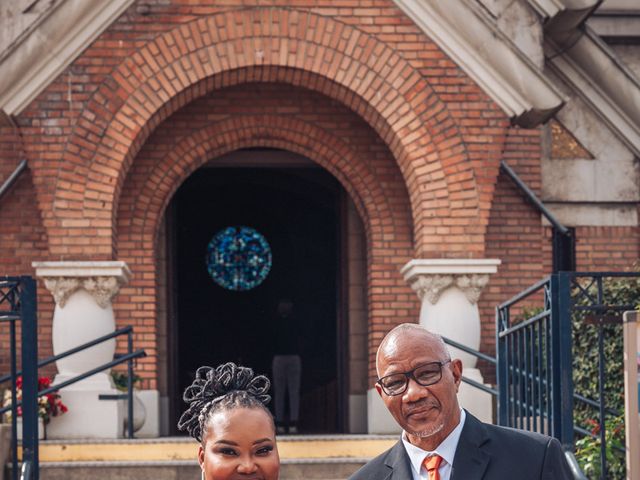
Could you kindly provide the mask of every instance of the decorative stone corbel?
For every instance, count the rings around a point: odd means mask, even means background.
[[[57,305],[64,308],[68,299],[72,294],[81,289],[87,291],[101,308],[107,308],[111,303],[112,298],[118,293],[125,280],[122,276],[119,277],[99,277],[77,278],[59,277],[45,278],[44,282],[46,287],[53,295]]]
[[[488,274],[455,275],[425,274],[421,275],[419,274],[412,279],[411,287],[418,295],[421,300],[427,299],[432,305],[437,303],[443,291],[454,285],[460,289],[464,293],[471,304],[477,304],[482,291],[490,279]]]

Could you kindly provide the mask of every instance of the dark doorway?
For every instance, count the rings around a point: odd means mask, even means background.
[[[338,263],[340,252],[339,236],[341,185],[322,168],[216,168],[201,168],[187,179],[174,196],[171,207],[173,236],[174,317],[170,327],[174,345],[173,379],[173,412],[178,415],[182,411],[181,394],[200,365],[215,366],[230,360],[271,376],[271,365],[277,333],[273,325],[278,299],[285,297],[293,300],[295,317],[303,330],[301,403],[299,426],[300,433],[339,433],[343,427],[338,414],[341,392],[339,367],[341,363],[337,346],[341,344],[338,302],[340,285]],[[209,275],[205,260],[208,244],[216,233],[229,226],[248,226],[260,232],[269,243],[273,258],[271,270],[263,283],[248,291],[230,291],[216,284]]]

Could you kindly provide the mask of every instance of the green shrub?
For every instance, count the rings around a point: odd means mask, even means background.
[[[625,469],[625,455],[619,449],[625,449],[624,426],[624,415],[611,417],[606,421],[605,436],[606,445],[605,454],[607,461],[608,474],[606,478],[617,479],[624,479],[626,474]],[[575,442],[575,454],[584,473],[589,479],[597,479],[602,477],[601,472],[601,446],[600,438],[593,438],[586,435]],[[590,432],[595,435],[599,435],[599,423],[595,420],[592,421],[593,427]]]
[[[595,401],[599,398],[599,385],[598,366],[599,362],[598,341],[598,326],[585,322],[585,315],[595,313],[574,310],[572,321],[574,392]],[[606,407],[619,412],[623,415],[624,403],[623,337],[621,324],[610,324],[603,327],[605,368],[604,398]],[[618,417],[608,416],[606,420],[606,454],[608,466],[608,480],[624,479],[626,474],[625,455],[613,448],[615,444],[624,447],[624,423],[623,416]],[[640,279],[632,278],[608,278],[603,283],[603,303],[610,306],[627,306],[634,309],[640,302]],[[600,440],[585,436],[576,440],[576,458],[589,478],[600,478]],[[574,404],[574,424],[592,432],[599,419],[598,410],[577,400]],[[592,301],[580,294],[575,305],[590,305]],[[597,291],[594,285],[587,290],[594,297]],[[614,314],[610,311],[597,313]],[[578,294],[578,289],[574,289],[573,294]]]
[[[120,391],[127,391],[127,386],[128,374],[125,372],[116,371],[112,370],[111,372],[111,376],[113,380],[115,387]],[[142,378],[135,374],[134,374],[132,379],[133,387],[135,388]]]

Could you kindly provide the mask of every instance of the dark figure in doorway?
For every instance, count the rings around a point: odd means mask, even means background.
[[[302,329],[298,319],[294,316],[294,303],[289,299],[281,299],[278,303],[276,314],[272,325],[275,330],[274,354],[272,365],[273,382],[275,402],[275,417],[277,429],[277,433],[298,433],[298,427],[302,362],[301,363],[302,343]],[[285,399],[288,391],[289,409],[288,423],[285,413]]]

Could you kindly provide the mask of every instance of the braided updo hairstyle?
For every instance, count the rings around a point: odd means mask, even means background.
[[[215,368],[204,366],[198,369],[193,383],[186,389],[183,395],[183,399],[189,406],[179,419],[178,426],[181,431],[186,431],[199,442],[202,442],[203,436],[207,422],[214,413],[237,408],[259,408],[265,411],[273,421],[273,417],[266,406],[271,399],[267,393],[270,387],[270,383],[267,377],[262,375],[255,375],[252,369],[240,366],[233,363],[226,363]]]

